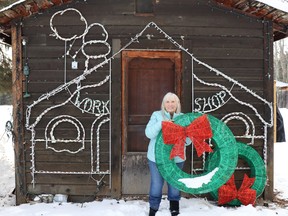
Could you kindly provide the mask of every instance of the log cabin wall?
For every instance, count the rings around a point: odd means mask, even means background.
[[[49,9],[15,24],[22,32],[22,38],[25,42],[22,47],[22,64],[30,66],[27,85],[23,85],[23,110],[32,107],[21,120],[25,121],[29,114],[28,129],[35,121],[35,145],[30,141],[33,134],[26,128],[24,134],[24,145],[19,143],[18,149],[23,150],[25,174],[16,169],[16,176],[26,185],[16,185],[19,191],[18,204],[28,194],[57,193],[68,194],[71,200],[77,201],[90,200],[98,196],[121,197],[122,193],[122,161],[121,88],[121,54],[117,55],[110,61],[78,82],[74,82],[62,91],[46,96],[52,91],[76,78],[111,56],[127,44],[151,21],[155,23],[179,44],[189,51],[182,51],[181,99],[183,112],[200,111],[204,112],[214,110],[209,113],[220,119],[233,112],[244,112],[255,124],[254,135],[260,138],[253,140],[253,146],[264,159],[267,164],[268,182],[265,192],[266,198],[271,199],[273,192],[273,131],[268,127],[266,141],[261,135],[265,134],[263,121],[269,122],[270,110],[264,102],[256,99],[249,93],[254,92],[268,101],[273,101],[272,38],[271,23],[219,7],[208,1],[177,0],[155,1],[151,11],[151,5],[144,14],[140,11],[145,7],[132,0],[111,1],[111,0],[100,1],[86,0],[72,3]],[[157,29],[152,27],[146,29],[138,42],[130,44],[128,50],[180,50]],[[61,40],[53,35],[51,26],[55,27],[59,35],[64,38],[70,38],[86,30],[78,12],[70,11],[63,16],[58,14],[50,23],[53,14],[68,8],[78,9],[89,24],[100,23],[85,36],[86,41],[98,39],[103,41],[106,36],[103,26],[107,32],[107,42],[111,47],[111,51],[103,44],[95,49],[87,45],[85,49],[86,56],[79,51],[84,42],[80,40]],[[207,85],[196,80],[192,73],[207,83],[219,83],[229,89],[239,99],[257,107],[258,113],[222,94],[221,89],[214,85]],[[242,136],[247,128],[242,122],[235,120],[227,123],[235,135],[239,135],[238,141],[251,144],[251,138]],[[247,87],[243,89],[224,78],[211,73],[210,69],[191,60],[189,53],[206,64],[218,70]],[[53,140],[46,142],[44,138],[53,132],[53,136],[61,135],[62,143],[53,146]],[[95,155],[100,154],[98,165],[92,165],[93,169],[98,170],[99,174],[88,174],[91,170],[91,155]],[[73,92],[83,86],[90,86],[96,83],[101,83],[98,87],[85,88],[72,97]],[[99,153],[92,147],[90,137],[97,137]],[[98,55],[109,53],[105,58],[87,60],[87,56]],[[236,172],[236,179],[240,184],[243,177],[243,169]],[[195,158],[195,168],[202,168],[202,158]],[[91,125],[98,125],[100,136],[91,129]],[[72,142],[78,135],[83,138],[82,142]],[[30,107],[43,96],[47,98],[34,106]],[[58,119],[62,119],[51,128],[47,126]],[[64,102],[70,97],[77,105]],[[79,151],[83,146],[87,149],[91,148],[96,151]],[[77,61],[77,69],[72,69],[73,60]],[[88,105],[94,107],[91,118],[91,109],[86,113]],[[98,122],[94,119],[100,114],[104,114]],[[244,161],[239,161],[239,166],[247,166]],[[111,86],[109,80],[102,83],[111,74]],[[111,110],[110,122],[104,120],[109,117],[109,110]],[[261,122],[256,114],[265,118]],[[31,176],[31,168],[37,171]],[[79,120],[84,127],[77,126]],[[57,104],[64,105],[52,109]],[[89,102],[86,96],[94,99]],[[41,121],[36,120],[41,114]],[[135,13],[136,8],[141,12]],[[141,186],[147,188],[149,184]],[[192,157],[190,152],[187,157]]]

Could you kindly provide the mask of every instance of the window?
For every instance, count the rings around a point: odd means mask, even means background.
[[[135,0],[135,6],[136,6],[135,8],[136,14],[140,15],[142,14],[144,15],[149,14],[153,14],[154,10],[154,0]]]

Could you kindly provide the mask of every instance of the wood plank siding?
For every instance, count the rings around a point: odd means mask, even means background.
[[[25,128],[26,118],[25,109],[58,87],[76,78],[105,59],[91,59],[85,64],[87,58],[80,51],[76,57],[79,69],[72,69],[73,54],[79,50],[83,44],[82,39],[67,41],[65,49],[65,42],[54,37],[50,25],[50,19],[56,12],[70,8],[74,8],[81,12],[89,24],[98,23],[104,26],[108,34],[107,42],[111,47],[111,51],[105,58],[109,58],[128,43],[150,22],[156,23],[163,31],[200,61],[222,72],[269,102],[273,102],[272,31],[272,23],[219,7],[209,1],[183,0],[155,1],[153,14],[135,14],[135,0],[85,0],[51,8],[14,24],[13,44],[23,51],[13,54],[15,64],[22,67],[15,59],[22,58],[22,65],[28,64],[30,71],[28,89],[25,88],[25,76],[23,83],[17,81],[17,86],[14,86],[14,95],[19,95],[19,87],[24,93],[28,90],[31,96],[26,98],[16,97],[13,103],[15,116],[14,123],[23,137],[15,139],[17,152],[23,149],[20,166],[25,168],[15,170],[18,177],[24,180],[17,183],[18,190],[23,190],[19,195],[23,197],[29,194],[52,193],[68,194],[72,201],[91,200],[98,196],[122,197],[121,180],[122,154],[121,133],[121,96],[121,56],[117,55],[109,62],[87,76],[79,83],[74,83],[62,91],[45,99],[31,109],[30,124],[36,121],[41,113],[46,112],[35,127],[37,141],[34,147],[31,142],[31,132]],[[54,117],[62,115],[71,115],[85,126],[81,133],[85,134],[84,149],[91,149],[90,136],[97,137],[97,133],[90,129],[96,117],[80,110],[70,102],[64,103],[78,87],[96,84],[111,75],[111,80],[96,88],[86,88],[80,91],[80,100],[84,101],[85,97],[94,98],[96,113],[110,113],[110,121],[100,126],[99,144],[100,156],[100,171],[111,170],[111,175],[58,174],[55,172],[81,172],[90,170],[91,162],[91,154],[88,150],[73,154],[67,152],[52,152],[43,140],[48,132],[47,126]],[[238,99],[254,106],[265,121],[270,122],[270,112],[266,104],[252,96],[248,91],[217,75],[203,65],[191,62],[191,56],[182,50],[181,99],[183,113],[191,112],[193,108],[205,112],[205,101],[222,90],[218,87],[205,85],[192,77],[192,73],[207,83],[217,83],[228,88]],[[135,43],[131,43],[127,49],[132,50],[180,50],[165,35],[155,28],[146,28],[145,32]],[[266,151],[269,183],[266,187],[265,198],[271,199],[273,192],[273,130],[269,127],[267,135],[267,150],[263,138],[255,139],[253,146],[263,158]],[[231,112],[244,112],[255,124],[255,135],[264,134],[263,124],[253,110],[231,99],[210,114],[220,119]],[[53,23],[61,37],[67,38],[84,31],[83,23],[75,13],[71,12],[54,18]],[[63,139],[72,140],[79,133],[68,120],[56,126],[55,136],[60,134]],[[92,56],[109,52],[107,46],[92,43],[84,48],[85,53]],[[97,26],[85,35],[85,40],[104,40],[105,36],[101,27]],[[232,121],[227,124],[235,135],[245,134],[246,127],[241,121]],[[74,152],[81,147],[82,143],[62,143],[55,145],[56,150],[67,149]],[[35,173],[34,180],[30,168],[36,164],[36,170],[55,171],[47,174]],[[22,38],[28,43],[20,48],[21,38],[16,34],[20,25]],[[202,160],[194,154],[195,166],[201,168]],[[236,179],[239,183],[243,177],[243,171],[237,171]],[[51,107],[62,103],[66,105],[45,112]],[[241,142],[250,143],[250,138],[238,138]],[[20,69],[14,68],[13,72],[15,80]],[[246,163],[240,160],[239,165],[241,166]],[[187,157],[191,158],[191,150]],[[68,49],[70,53],[65,58]],[[19,198],[18,203],[24,202]],[[72,99],[76,101],[76,94]],[[100,119],[104,121],[105,116]]]

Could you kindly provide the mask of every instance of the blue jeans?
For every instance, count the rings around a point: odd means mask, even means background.
[[[150,179],[150,183],[149,200],[150,208],[155,209],[153,210],[158,210],[159,208],[162,197],[162,191],[164,183],[164,180],[159,171],[155,162],[148,160],[148,163],[150,171],[151,178]],[[181,196],[180,191],[172,186],[168,183],[167,182],[168,190],[168,200],[171,201],[179,201]],[[181,169],[183,168],[184,162],[180,162],[182,163],[177,163],[177,166]]]

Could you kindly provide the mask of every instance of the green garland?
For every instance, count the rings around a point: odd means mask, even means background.
[[[256,197],[259,197],[263,192],[264,191],[267,179],[265,165],[262,158],[260,156],[256,150],[246,144],[239,142],[236,143],[236,144],[238,148],[238,154],[239,158],[244,159],[248,164],[251,169],[251,171],[250,178],[251,178],[255,177],[255,181],[251,188],[252,189],[256,190]],[[212,154],[212,155],[207,161],[208,165],[208,169],[209,169],[210,163],[215,160],[217,160],[218,155],[216,155]],[[234,200],[226,204],[237,206],[241,205],[241,203],[238,199],[234,199]],[[213,191],[212,190],[211,194],[215,200],[218,200],[218,189]]]
[[[156,143],[155,150],[156,162],[159,170],[164,179],[170,184],[181,191],[192,194],[202,194],[217,190],[221,186],[228,181],[234,172],[238,159],[238,154],[235,137],[229,128],[221,121],[211,115],[207,115],[210,123],[213,134],[212,139],[214,154],[219,155],[210,159],[209,166],[203,173],[196,175],[192,175],[185,172],[178,168],[174,161],[169,159],[172,146],[164,144],[163,139],[162,132],[159,133]],[[185,127],[203,114],[199,113],[189,113],[180,116],[175,119],[175,124],[177,124]],[[207,179],[207,176],[210,176],[210,181],[201,183],[201,186],[191,186],[183,183],[183,179],[195,181],[197,177],[197,180]]]

